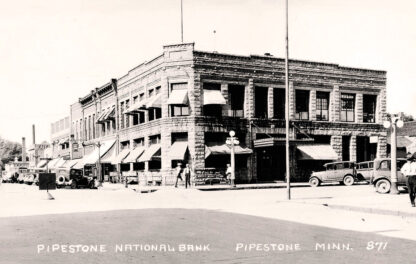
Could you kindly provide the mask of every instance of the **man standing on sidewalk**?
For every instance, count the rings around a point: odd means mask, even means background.
[[[412,207],[415,207],[415,201],[416,173],[416,164],[414,156],[410,153],[407,153],[406,157],[407,161],[402,167],[400,171],[406,178],[406,184],[408,189],[410,200]]]
[[[188,183],[190,188],[191,186],[190,179],[191,175],[191,171],[189,165],[189,163],[187,163],[185,169],[184,167],[185,183],[185,188],[188,188]]]
[[[181,163],[178,163],[176,169],[176,179],[175,188],[177,188],[178,180],[179,178],[182,182],[183,180],[181,176],[182,169],[181,167]]]

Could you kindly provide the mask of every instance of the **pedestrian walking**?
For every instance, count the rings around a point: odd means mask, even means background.
[[[181,174],[182,170],[181,165],[181,163],[178,163],[176,169],[176,179],[175,188],[177,188],[178,180],[179,178],[182,182],[183,180]]]
[[[185,188],[189,187],[188,186],[188,183],[190,188],[191,186],[190,180],[191,176],[191,170],[189,164],[186,164],[186,167],[184,168],[185,182]]]
[[[402,167],[400,171],[406,178],[406,184],[408,189],[410,201],[412,207],[415,207],[416,183],[416,168],[415,155],[410,153],[408,153],[406,157],[407,161]]]

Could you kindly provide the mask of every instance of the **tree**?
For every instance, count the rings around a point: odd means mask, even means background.
[[[0,137],[0,162],[1,162],[0,166],[3,166],[9,162],[14,160],[16,156],[17,157],[20,158],[22,150],[22,148],[21,144],[9,141],[4,139]]]

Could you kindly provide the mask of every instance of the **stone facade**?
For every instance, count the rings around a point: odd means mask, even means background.
[[[206,158],[206,145],[210,143],[207,135],[212,132],[224,136],[231,130],[235,130],[244,146],[254,150],[246,159],[247,166],[240,167],[238,182],[250,182],[261,180],[262,176],[259,172],[261,162],[268,162],[261,149],[255,149],[253,143],[258,137],[273,137],[285,134],[284,120],[274,118],[278,107],[275,103],[275,88],[281,88],[284,83],[284,60],[270,56],[242,56],[196,51],[192,43],[165,46],[161,55],[130,70],[127,74],[96,89],[71,106],[71,133],[77,142],[87,145],[108,138],[114,138],[119,152],[121,142],[129,142],[129,148],[133,150],[135,140],[144,138],[145,146],[149,146],[151,137],[160,136],[160,167],[155,171],[147,160],[144,165],[144,170],[140,170],[137,174],[146,176],[147,182],[159,181],[163,184],[172,184],[175,179],[173,164],[170,154],[175,134],[182,133],[187,135],[189,159],[184,162],[190,162],[195,170],[203,171],[207,167]],[[331,64],[291,60],[290,65],[289,98],[290,138],[294,139],[305,134],[312,138],[317,137],[329,137],[327,144],[331,145],[340,161],[344,154],[342,136],[350,136],[349,153],[350,160],[357,160],[356,136],[378,137],[376,156],[381,157],[385,156],[386,146],[386,133],[381,124],[386,111],[385,100],[386,72],[342,67],[336,64]],[[133,102],[152,98],[154,91],[160,92],[160,116],[151,118],[153,108],[137,109],[144,113],[145,122],[133,124],[136,114],[126,114]],[[204,83],[217,84],[226,104],[220,106],[221,116],[208,114],[209,109],[204,104]],[[188,101],[187,114],[173,116],[173,106],[168,104],[173,85],[186,83]],[[363,94],[377,94],[376,123],[363,123]],[[308,120],[295,120],[296,104],[296,89],[309,90]],[[342,109],[341,96],[342,92],[355,94],[354,122],[342,122],[340,117]],[[329,120],[317,121],[317,90],[329,93]],[[231,116],[232,111],[241,109],[232,109],[230,85],[236,85],[242,89],[243,116]],[[254,87],[264,87],[267,91],[264,98],[267,118],[255,118],[256,109],[264,106],[255,104],[261,99],[255,97],[257,93]],[[95,124],[97,119],[103,111],[114,106],[116,110],[116,123]],[[295,180],[299,171],[298,153],[295,144],[291,149],[291,164]]]

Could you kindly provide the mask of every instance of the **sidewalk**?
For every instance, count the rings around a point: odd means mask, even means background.
[[[298,200],[293,202],[300,202],[306,204],[317,204],[334,209],[353,211],[385,215],[400,216],[405,218],[409,217],[416,218],[416,207],[411,207],[408,193],[400,193],[399,195],[383,194],[379,194],[374,191],[367,196],[361,197],[345,197],[337,198],[337,197],[325,199],[305,199],[301,201]]]
[[[322,187],[314,188],[310,188],[308,183],[291,183],[291,187],[297,190],[302,187],[301,195],[295,194],[290,202],[286,200],[283,202],[317,205],[322,205],[334,209],[361,212],[383,215],[400,216],[405,218],[409,217],[416,218],[416,208],[410,205],[408,193],[400,193],[399,195],[381,194],[375,192],[371,186],[367,185],[355,185],[342,190],[347,192],[349,188],[368,188],[368,191],[354,195],[348,196],[329,195],[329,197],[321,197]],[[206,185],[194,186],[190,189],[206,192],[217,191],[236,191],[262,189],[282,189],[286,188],[286,183],[282,182],[278,183],[252,184],[237,184],[235,188],[228,185]],[[151,186],[129,185],[127,189],[140,193],[151,193],[157,191],[166,191],[176,189],[172,186]],[[118,190],[126,190],[124,184],[103,183],[103,187],[100,187],[99,190],[111,191]],[[331,187],[331,185],[324,185],[333,188],[341,188],[338,185]],[[178,191],[184,189],[184,186],[179,186]]]

